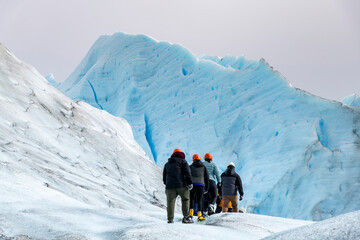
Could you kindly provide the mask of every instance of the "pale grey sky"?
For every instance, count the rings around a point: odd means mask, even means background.
[[[360,0],[184,0],[50,0],[0,0],[0,41],[13,51],[19,58],[35,67],[45,76],[49,73],[53,73],[57,81],[64,81],[80,62],[92,45],[100,35],[121,32],[132,34],[146,34],[160,41],[167,41],[181,44],[196,55],[213,55],[222,57],[226,55],[239,56],[244,55],[251,59],[265,58],[272,66],[288,79],[292,85],[324,98],[339,100],[352,93],[360,94]]]

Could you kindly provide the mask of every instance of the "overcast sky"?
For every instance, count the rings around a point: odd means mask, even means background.
[[[49,73],[53,73],[57,81],[64,81],[78,65],[93,44],[100,35],[121,32],[132,34],[146,34],[158,40],[181,44],[196,55],[213,55],[222,57],[227,55],[238,56],[244,55],[251,59],[264,58],[294,86],[328,99],[340,100],[345,96],[354,93],[360,94],[360,0],[184,0],[54,0],[0,0],[0,41],[13,51],[21,60],[34,66],[45,76]]]

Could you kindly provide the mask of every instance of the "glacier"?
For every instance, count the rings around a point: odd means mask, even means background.
[[[306,221],[251,214],[235,214],[229,213],[212,215],[204,221],[189,225],[181,223],[181,208],[176,209],[175,224],[166,224],[166,218],[164,186],[161,181],[161,169],[154,164],[135,141],[128,123],[124,120],[97,109],[81,101],[72,101],[54,88],[32,67],[20,61],[5,47],[0,42],[0,206],[0,240],[81,239],[142,239],[146,240],[189,239],[205,238],[211,240],[223,238],[230,239],[261,239],[265,237],[272,239],[303,239],[304,234],[310,239],[359,239],[360,231],[358,224],[360,217],[360,211],[353,212],[316,223]]]
[[[58,89],[73,99],[85,101],[93,106],[126,119],[131,126],[135,138],[146,153],[158,165],[162,167],[174,148],[181,148],[190,160],[192,154],[198,153],[203,156],[207,152],[212,153],[215,162],[223,171],[230,160],[234,162],[244,184],[245,197],[241,204],[249,212],[282,217],[313,220],[325,219],[344,213],[360,209],[360,115],[358,111],[339,102],[327,100],[293,87],[281,74],[273,69],[264,59],[256,60],[248,60],[244,57],[220,57],[205,56],[197,57],[181,45],[158,41],[144,35],[129,35],[122,33],[102,36],[96,41],[80,64],[64,83],[59,84]]]
[[[166,224],[165,196],[164,186],[161,180],[161,169],[152,162],[134,140],[130,126],[125,120],[111,115],[105,111],[99,110],[82,101],[73,101],[54,88],[32,67],[18,60],[7,48],[0,44],[0,201],[0,240],[73,239],[164,239],[215,239],[220,235],[229,239],[236,239],[240,236],[249,239],[259,239],[281,231],[312,224],[310,221],[291,220],[258,215],[222,215],[205,224],[182,225],[179,206],[175,215],[176,224]],[[220,226],[221,221],[233,227]],[[356,233],[353,228],[346,230]]]

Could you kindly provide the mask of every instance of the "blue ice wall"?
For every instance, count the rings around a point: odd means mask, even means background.
[[[133,36],[120,33],[109,36],[103,36],[98,39],[84,59],[72,74],[59,88],[71,98],[83,100],[114,115],[124,117],[131,125],[136,139],[150,157],[160,166],[164,165],[174,148],[181,148],[186,154],[188,161],[195,152],[203,156],[207,152],[212,153],[215,162],[223,171],[231,160],[235,163],[237,172],[241,175],[244,185],[245,196],[240,205],[246,207],[249,212],[285,217],[303,219],[320,220],[343,213],[360,209],[360,116],[359,112],[338,102],[325,100],[298,89],[292,88],[286,80],[263,60],[250,61],[243,57],[228,57],[222,58],[203,56],[198,58],[179,45],[156,41],[144,35]]]

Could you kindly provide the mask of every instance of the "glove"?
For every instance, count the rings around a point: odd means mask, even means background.
[[[241,201],[243,199],[243,195],[242,197],[241,195],[239,200]]]
[[[191,184],[187,186],[187,187],[190,192],[193,188],[193,184]]]

